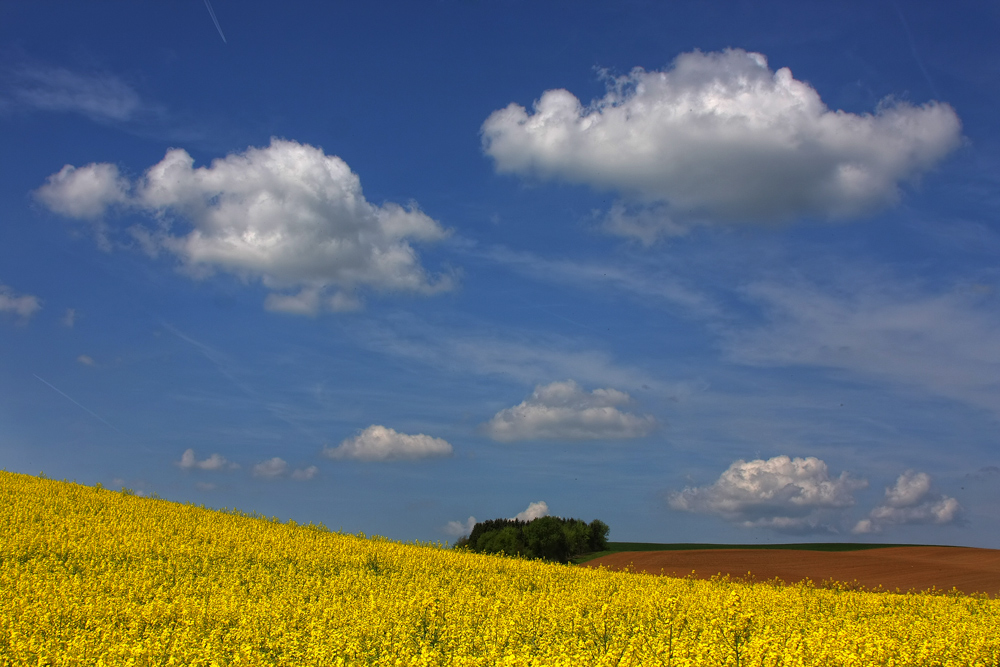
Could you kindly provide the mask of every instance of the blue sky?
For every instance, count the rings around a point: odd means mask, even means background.
[[[1000,339],[997,106],[1000,102],[999,10],[981,3],[797,3],[617,2],[272,3],[191,0],[169,3],[5,3],[0,16],[0,467],[232,508],[407,540],[453,540],[476,519],[550,514],[604,520],[617,540],[718,542],[877,541],[1000,547]]]

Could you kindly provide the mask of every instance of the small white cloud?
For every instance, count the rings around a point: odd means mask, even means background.
[[[319,468],[316,466],[310,466],[306,468],[293,470],[291,474],[291,478],[298,481],[304,481],[314,479],[319,472]]]
[[[315,478],[319,472],[318,467],[314,466],[298,469],[291,469],[287,462],[279,457],[273,457],[273,458],[263,461],[255,465],[252,470],[253,476],[268,479],[273,479],[289,477],[294,480],[299,481],[306,481]]]
[[[237,464],[230,462],[219,454],[214,453],[206,459],[198,461],[193,449],[189,448],[183,454],[178,464],[181,468],[186,470],[195,469],[214,471],[229,469],[235,469],[239,467]]]
[[[543,501],[531,502],[526,509],[511,518],[514,520],[529,522],[549,515],[549,509],[547,503]],[[450,521],[444,528],[444,532],[449,535],[455,537],[467,536],[471,533],[477,522],[474,516],[470,516],[466,521]]]
[[[618,407],[629,403],[631,399],[627,393],[608,388],[586,392],[573,380],[537,386],[531,396],[516,406],[502,410],[483,426],[484,432],[495,440],[505,442],[532,439],[584,440],[634,438],[646,436],[656,428],[656,421],[651,415],[641,416],[621,411]]]
[[[71,218],[94,220],[102,218],[111,206],[125,204],[128,200],[130,186],[128,180],[121,176],[116,165],[105,163],[93,163],[79,168],[67,164],[58,172],[49,176],[44,185],[34,192],[35,198],[53,212]]]
[[[64,316],[61,321],[62,325],[68,328],[72,328],[75,326],[76,314],[75,309],[67,308]]]
[[[98,220],[115,204],[152,217],[152,226],[133,225],[126,234],[152,257],[163,251],[175,255],[185,273],[197,279],[221,270],[245,280],[258,280],[271,292],[264,304],[269,311],[312,315],[323,309],[335,312],[355,310],[361,307],[357,289],[431,294],[454,287],[449,275],[429,276],[411,243],[443,240],[449,232],[411,203],[406,207],[393,203],[373,205],[364,198],[359,178],[338,156],[326,155],[320,148],[274,138],[268,147],[252,148],[213,161],[210,166],[194,168],[194,159],[183,149],[172,149],[133,184],[122,178],[113,164],[94,164],[79,168],[67,165],[36,192],[37,198],[51,210],[70,217]]]
[[[357,296],[338,291],[329,296],[323,296],[322,291],[322,286],[304,287],[295,294],[287,294],[272,293],[267,296],[264,306],[267,311],[310,316],[316,315],[320,310],[324,309],[330,312],[353,312],[361,309],[363,305]]]
[[[195,485],[196,488],[203,491],[211,491],[216,489],[217,485],[213,483],[209,482],[196,482]]]
[[[31,318],[35,313],[41,309],[41,302],[38,296],[19,294],[10,288],[4,285],[0,285],[0,312],[11,312],[15,313],[25,321]]]
[[[827,511],[849,507],[855,503],[853,492],[867,486],[867,481],[853,479],[845,470],[837,477],[831,477],[826,463],[814,457],[796,458],[778,456],[767,460],[735,461],[711,486],[688,488],[669,495],[669,506],[676,510],[716,515],[745,527],[765,527],[784,532],[832,531],[835,527],[824,521]]]
[[[264,306],[267,311],[310,316],[317,314],[320,309],[320,288],[304,288],[294,295],[285,295],[274,293],[268,295],[265,300]]]
[[[370,461],[379,461],[426,458],[432,457],[449,456],[453,453],[453,446],[443,439],[422,434],[408,435],[380,425],[371,425],[356,436],[344,440],[336,448],[325,448],[323,454],[333,459],[352,459]]]
[[[513,519],[521,521],[529,522],[539,518],[544,517],[549,515],[549,509],[546,502],[542,501],[538,501],[536,502],[531,502],[526,509],[516,515]]]
[[[663,237],[683,236],[689,232],[689,225],[680,223],[674,220],[668,207],[662,205],[656,206],[637,206],[627,207],[623,202],[615,202],[603,218],[602,228],[608,233],[637,240],[644,246],[650,246]]]
[[[279,457],[274,457],[265,461],[259,463],[254,466],[252,472],[253,476],[267,478],[271,479],[283,476],[288,472],[288,463]]]
[[[67,113],[78,113],[98,122],[118,122],[129,121],[146,108],[139,96],[131,87],[117,77],[106,73],[83,74],[60,68],[54,68],[34,65],[22,67],[14,71],[12,83],[9,93],[14,103],[24,108]]]
[[[557,179],[616,191],[641,202],[665,204],[682,217],[706,216],[719,220],[784,220],[806,215],[834,218],[851,217],[897,201],[900,183],[924,173],[960,144],[960,120],[950,105],[932,102],[919,106],[885,100],[871,115],[829,110],[809,83],[794,79],[788,67],[772,72],[764,55],[729,48],[720,53],[684,52],[664,72],[636,69],[620,77],[607,77],[607,94],[586,106],[567,90],[546,90],[530,113],[515,102],[489,116],[481,127],[484,151],[494,159],[497,171]],[[649,239],[658,234],[655,224],[614,226],[611,230]],[[671,234],[672,222],[659,231]]]
[[[460,537],[469,535],[477,522],[474,516],[470,516],[466,521],[449,521],[443,529],[446,534],[453,537]]]
[[[82,364],[88,366],[92,367],[97,365],[94,359],[87,355],[82,354],[77,357],[77,361]]]
[[[873,509],[868,518],[860,521],[853,527],[853,532],[862,534],[881,532],[886,526],[910,524],[950,524],[958,521],[962,507],[956,499],[941,494],[931,493],[931,477],[926,473],[909,470],[899,476],[893,486],[886,488],[883,503]]]

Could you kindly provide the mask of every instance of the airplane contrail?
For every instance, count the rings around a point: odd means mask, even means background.
[[[193,346],[209,361],[215,366],[217,370],[248,397],[262,404],[265,409],[274,417],[305,435],[313,439],[319,440],[315,433],[303,426],[297,421],[286,416],[279,408],[265,400],[255,388],[239,379],[229,368],[230,364],[225,356],[210,346],[192,338],[165,321],[161,320],[160,323],[162,327],[177,337]]]
[[[935,98],[940,100],[940,96],[934,83],[925,67],[923,62],[919,55],[913,35],[905,18],[898,4],[894,1],[893,4],[901,23],[910,47],[911,54]]]
[[[121,433],[122,432],[104,419],[78,402],[74,399],[53,385],[37,375],[33,374],[36,378],[79,407],[88,413],[92,416],[117,432]]]
[[[227,43],[226,39],[224,35],[213,8],[209,0],[205,0],[205,4],[217,30],[222,38],[224,43]]]

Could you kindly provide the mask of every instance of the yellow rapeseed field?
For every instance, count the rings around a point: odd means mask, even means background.
[[[1000,601],[959,595],[893,594],[658,577],[579,568],[458,552],[431,545],[409,545],[192,506],[0,471],[0,665],[532,665],[839,665],[1000,666]]]

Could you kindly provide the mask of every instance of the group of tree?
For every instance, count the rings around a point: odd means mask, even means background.
[[[586,524],[583,520],[547,516],[528,521],[513,519],[494,519],[476,523],[469,536],[456,541],[456,548],[465,548],[474,552],[491,554],[502,553],[508,555],[566,563],[577,555],[607,550],[608,525],[598,519]]]

